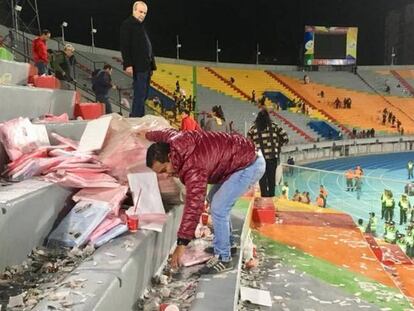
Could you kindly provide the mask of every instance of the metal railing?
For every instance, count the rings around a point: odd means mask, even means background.
[[[91,73],[98,68],[102,68],[105,62],[101,61],[95,61],[91,60],[79,53],[75,53],[75,57],[76,61],[73,72],[74,81],[69,82],[76,91],[80,91],[81,95],[87,100],[93,102],[95,101],[95,94],[91,87]],[[26,62],[33,62],[32,45],[33,40],[26,36],[24,33],[13,31],[14,35],[14,40],[13,44],[2,43],[6,46],[15,54],[19,55],[18,60]],[[125,113],[129,114],[129,108],[123,105],[123,94],[127,91],[132,91],[132,87],[121,87],[115,90],[110,90],[109,95],[112,104],[118,107],[121,115]],[[63,48],[63,44],[58,40],[54,40],[58,45],[59,49]]]

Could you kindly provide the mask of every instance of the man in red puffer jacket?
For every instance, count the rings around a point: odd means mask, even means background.
[[[247,191],[249,187],[257,183],[264,173],[265,169],[265,161],[261,153],[257,152],[253,143],[241,135],[218,132],[190,131],[178,132],[172,129],[148,132],[145,137],[149,140],[156,142],[150,146],[147,152],[146,165],[157,173],[166,173],[172,176],[178,176],[186,188],[186,195],[184,211],[178,232],[177,247],[172,256],[172,267],[178,267],[186,246],[194,237],[194,233],[202,213],[208,184],[213,184],[209,194],[211,205],[211,211],[215,236],[213,243],[215,256],[199,271],[203,274],[210,274],[222,272],[232,269],[231,254],[231,232],[230,212],[236,200]]]
[[[40,76],[46,74],[47,74],[48,55],[47,50],[47,46],[46,42],[51,36],[50,30],[44,29],[40,35],[40,36],[33,40],[32,45],[32,53],[35,64],[38,70],[38,75]]]

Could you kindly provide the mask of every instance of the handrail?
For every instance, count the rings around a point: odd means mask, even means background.
[[[15,41],[17,42],[21,41],[22,45],[20,52],[15,45],[15,47],[7,46],[13,51],[17,53],[23,57],[26,62],[34,61],[32,56],[30,47],[33,40],[27,37],[21,33],[15,33]],[[95,100],[95,94],[92,89],[86,86],[86,84],[82,85],[78,81],[69,81],[67,82],[74,86],[75,90],[81,90],[88,95],[82,94],[83,97],[89,101],[94,102]],[[122,97],[122,93],[121,93],[124,89],[119,90],[116,98],[110,95],[111,103],[112,104],[120,108],[120,113],[121,115],[124,109],[128,113],[130,110],[121,103]],[[57,42],[59,47],[61,43],[57,40],[53,40]],[[74,75],[75,80],[76,78],[76,71]]]

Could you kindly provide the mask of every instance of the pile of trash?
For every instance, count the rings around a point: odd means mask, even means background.
[[[11,266],[6,268],[0,277],[0,311],[2,308],[9,310],[30,310],[41,300],[46,297],[50,297],[56,288],[60,287],[66,276],[70,273],[84,260],[94,252],[94,248],[89,246],[81,250],[75,247],[71,250],[57,249],[35,248],[24,262],[20,265]],[[70,306],[70,302],[66,302],[66,307]]]
[[[47,248],[34,250],[22,265],[7,268],[0,280],[0,300],[3,307],[9,306],[11,311],[15,307],[32,307],[47,294],[49,283],[51,291],[71,271],[97,248],[128,231],[135,231],[139,228],[161,231],[167,218],[164,205],[182,203],[182,187],[177,180],[165,175],[157,175],[145,166],[146,151],[150,143],[142,137],[145,132],[170,127],[168,122],[161,117],[147,116],[138,119],[126,119],[116,114],[88,122],[79,142],[55,133],[48,133],[46,124],[48,120],[66,122],[65,118],[54,118],[50,116],[42,120],[43,124],[35,124],[26,118],[18,118],[0,124],[0,140],[10,160],[3,174],[7,181],[17,182],[31,178],[36,178],[51,182],[73,189],[77,189],[72,198],[74,205],[48,237]],[[38,290],[39,286],[46,283],[46,290]]]

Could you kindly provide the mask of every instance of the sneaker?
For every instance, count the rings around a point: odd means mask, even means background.
[[[209,260],[204,267],[202,267],[199,271],[200,274],[215,274],[220,273],[231,270],[233,269],[233,265],[232,261],[225,262],[220,260],[219,257],[215,256]]]
[[[205,251],[206,253],[214,255],[214,247],[209,246],[211,247],[207,247],[204,249],[204,253]],[[234,256],[237,254],[237,246],[232,246],[231,249],[231,255]]]

